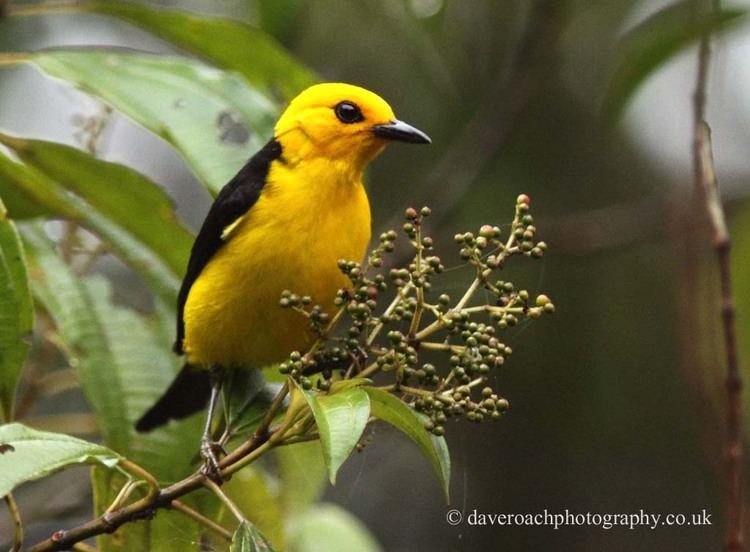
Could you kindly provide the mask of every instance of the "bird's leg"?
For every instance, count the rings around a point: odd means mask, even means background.
[[[212,425],[214,412],[221,390],[223,381],[224,371],[221,367],[213,367],[211,370],[211,391],[206,422],[201,442],[200,452],[205,462],[201,472],[214,481],[220,484],[223,482],[221,474],[217,455],[220,453],[226,453],[220,443],[212,440]]]

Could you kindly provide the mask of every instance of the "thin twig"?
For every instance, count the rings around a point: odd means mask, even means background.
[[[184,514],[191,518],[195,521],[220,535],[228,541],[231,541],[232,537],[232,533],[212,520],[204,516],[184,503],[178,500],[174,500],[171,504],[171,508]]]
[[[126,523],[152,517],[157,510],[171,507],[173,501],[204,486],[206,478],[199,471],[166,488],[160,490],[154,495],[145,497],[96,519],[91,520],[73,529],[57,531],[49,538],[29,548],[27,552],[41,552],[65,550],[84,540],[101,534],[110,533]],[[227,477],[236,470],[234,465],[248,457],[255,459],[270,448],[267,442],[270,436],[268,430],[275,414],[282,405],[284,398],[288,392],[288,385],[285,385],[276,396],[265,419],[252,438],[241,445],[220,461],[223,478]],[[249,460],[240,465],[245,466]]]
[[[703,200],[712,233],[712,243],[716,256],[720,278],[721,310],[726,360],[727,418],[727,522],[724,549],[729,552],[744,550],[742,514],[742,380],[740,372],[735,320],[735,310],[732,290],[730,256],[731,242],[719,191],[713,162],[710,130],[705,121],[706,92],[710,59],[710,35],[706,32],[702,37],[699,48],[697,77],[693,101],[693,156],[695,190]],[[717,11],[720,4],[714,0],[712,10]]]
[[[17,552],[21,550],[23,546],[24,533],[22,521],[19,509],[13,496],[10,492],[4,498],[12,520],[14,528],[14,532],[13,543],[11,548],[11,552]]]
[[[231,512],[240,523],[247,522],[247,520],[242,512],[239,508],[226,494],[219,485],[209,478],[205,478],[204,482],[204,486],[211,490],[224,504]]]

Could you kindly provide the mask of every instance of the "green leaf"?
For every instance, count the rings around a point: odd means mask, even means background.
[[[373,387],[362,388],[370,397],[371,408],[373,416],[393,426],[414,441],[432,465],[441,482],[446,499],[449,500],[450,469],[450,460],[448,448],[444,438],[431,435],[424,427],[424,420],[412,409],[399,399],[383,390]]]
[[[185,269],[193,239],[192,235],[177,218],[171,200],[158,185],[134,170],[119,164],[99,160],[85,152],[69,146],[52,142],[19,138],[0,133],[0,143],[12,149],[24,163],[35,168],[65,189],[79,196],[106,218],[126,231],[157,254],[170,268],[174,274],[181,275]],[[0,181],[0,195],[6,191],[8,184]]]
[[[65,80],[102,100],[173,145],[212,192],[217,193],[255,151],[259,149],[271,136],[278,109],[260,90],[251,87],[238,75],[211,67],[196,60],[171,56],[142,54],[117,50],[89,49],[77,51],[58,50],[26,55],[22,60],[34,64],[49,75]]]
[[[697,41],[706,33],[714,33],[722,30],[737,22],[747,11],[739,9],[725,9],[718,12],[701,14],[696,12],[696,3],[692,0],[684,0],[673,4],[657,12],[638,25],[623,37],[618,46],[618,54],[603,101],[602,111],[611,121],[617,121],[622,115],[628,103],[639,88],[659,67],[683,49]]]
[[[233,536],[230,548],[230,552],[274,552],[274,549],[270,543],[258,530],[255,526],[243,521],[238,527]]]
[[[128,523],[113,534],[105,534],[97,536],[97,551],[102,552],[140,552],[152,550],[162,552],[185,552],[192,551],[199,552],[204,527],[179,511],[168,509],[161,509],[153,518],[135,523]],[[126,475],[116,470],[109,470],[96,465],[92,468],[92,486],[94,498],[94,513],[97,517],[102,515],[115,499],[118,493],[128,481]],[[185,496],[182,500],[201,511],[200,506],[193,503],[194,496]],[[145,489],[141,486],[135,493],[134,499],[145,494]]]
[[[0,189],[4,190],[12,188],[25,197],[29,202],[39,205],[56,216],[77,222],[101,238],[112,250],[119,257],[141,275],[154,291],[158,295],[167,303],[174,304],[179,283],[176,276],[154,252],[99,212],[81,198],[68,192],[56,182],[35,168],[15,161],[0,151]]]
[[[108,448],[63,434],[38,431],[17,423],[0,425],[0,445],[5,452],[0,454],[0,496],[4,496],[21,483],[42,478],[71,465],[82,464],[101,464],[110,468],[115,466],[122,457]]]
[[[289,99],[318,80],[315,74],[292,56],[269,35],[258,29],[238,21],[200,16],[173,10],[151,8],[141,4],[118,1],[97,1],[86,4],[87,9],[99,13],[114,16],[142,28],[210,61],[218,66],[239,72],[252,84],[265,90],[279,89],[285,97]]]
[[[362,523],[350,513],[338,506],[331,504],[322,504],[307,511],[304,516],[298,517],[298,524],[293,529],[288,550],[292,552],[379,552],[381,548],[373,537]]]
[[[320,394],[308,391],[303,391],[304,396],[313,413],[318,429],[323,450],[323,455],[331,483],[335,484],[336,474],[339,468],[348,457],[359,440],[364,430],[370,415],[370,401],[367,394],[359,387],[352,387],[333,394]]]
[[[246,422],[248,420],[242,416],[255,404],[256,400],[266,387],[265,379],[261,370],[231,370],[226,376],[223,391],[225,406],[225,414],[228,426],[236,426],[242,417]],[[258,412],[254,412],[250,417],[255,418]],[[266,403],[259,399],[258,403]]]
[[[40,226],[24,225],[23,234],[27,244],[31,279],[35,295],[54,320],[69,363],[75,368],[84,392],[96,416],[107,444],[116,450],[124,453],[160,478],[169,480],[186,475],[191,469],[190,460],[197,447],[200,420],[191,420],[170,428],[146,434],[136,434],[133,423],[154,401],[173,378],[178,368],[178,359],[171,354],[160,333],[153,331],[153,322],[127,309],[112,304],[110,287],[102,277],[79,278],[62,260]]]
[[[252,465],[246,467],[234,474],[230,480],[221,487],[245,516],[251,527],[261,532],[264,539],[272,545],[280,549],[284,549],[285,516],[281,506],[279,494],[278,482],[262,465]],[[205,513],[224,525],[236,523],[234,515],[222,504],[217,514],[210,512]]]
[[[33,309],[23,249],[18,232],[14,224],[9,218],[1,199],[0,201],[0,420],[11,421],[13,416],[15,390],[30,346],[30,339],[33,329]]]

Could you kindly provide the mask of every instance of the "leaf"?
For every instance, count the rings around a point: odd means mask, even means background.
[[[66,191],[63,187],[35,168],[14,161],[0,150],[0,189],[5,190],[10,186],[30,201],[41,206],[56,216],[77,222],[101,238],[112,250],[116,255],[140,274],[162,300],[170,304],[174,303],[177,293],[178,281],[176,276],[153,251],[138,241],[120,227],[101,214],[81,198]]]
[[[441,482],[447,501],[449,500],[450,468],[450,460],[448,448],[444,438],[431,435],[424,427],[424,422],[417,413],[402,401],[390,394],[380,389],[373,387],[364,387],[363,389],[369,396],[373,416],[391,425],[406,435],[416,443],[433,467]]]
[[[158,185],[139,173],[121,164],[99,160],[85,152],[69,146],[52,142],[19,138],[0,133],[0,142],[14,151],[23,162],[43,173],[60,186],[80,197],[111,222],[116,224],[153,251],[167,264],[175,275],[181,275],[185,269],[193,239],[191,232],[178,220],[170,199]],[[4,193],[9,185],[0,181],[0,194]]]
[[[285,516],[282,510],[279,495],[278,481],[267,473],[265,469],[257,464],[246,467],[234,474],[231,479],[222,487],[241,512],[243,512],[253,528],[261,532],[263,538],[273,546],[280,549],[284,549]],[[211,514],[213,519],[222,522],[228,522],[231,528],[236,522],[236,518],[222,503],[220,512],[216,515]]]
[[[33,309],[23,249],[18,232],[14,224],[9,218],[4,205],[0,199],[0,420],[11,421],[13,416],[15,390],[30,347],[30,339],[33,329]]]
[[[95,1],[87,4],[85,8],[94,12],[117,17],[165,39],[221,67],[239,72],[252,84],[265,90],[278,89],[288,99],[318,80],[314,73],[291,55],[272,37],[261,30],[235,20],[199,16],[180,11],[152,8],[139,4],[117,1]]]
[[[50,76],[60,78],[101,99],[174,146],[214,195],[271,136],[278,109],[259,89],[251,87],[238,75],[211,67],[196,60],[172,56],[143,54],[110,49],[58,50],[26,55],[22,60],[33,63]]]
[[[261,370],[230,370],[225,379],[223,391],[225,406],[225,413],[227,420],[229,426],[235,426],[256,401],[256,399],[263,392],[266,387],[264,376]],[[257,411],[250,415],[254,418]]]
[[[104,279],[98,276],[81,279],[57,255],[54,246],[38,226],[24,225],[23,234],[27,244],[31,279],[35,295],[54,320],[69,363],[75,369],[84,392],[96,416],[107,444],[142,465],[159,478],[170,480],[186,475],[191,469],[190,460],[197,447],[200,419],[191,419],[167,430],[155,431],[148,434],[136,434],[133,423],[156,399],[173,378],[179,366],[177,358],[170,353],[160,334],[152,329],[152,322],[130,310],[112,304],[109,286]]]
[[[696,10],[696,3],[692,0],[684,0],[675,3],[657,12],[635,27],[621,39],[618,49],[618,58],[614,63],[614,69],[603,100],[602,111],[609,120],[616,121],[622,116],[628,103],[639,88],[659,67],[680,51],[698,40],[706,33],[713,33],[723,30],[736,23],[747,11],[739,9],[726,9],[700,15]]]
[[[82,464],[101,464],[112,469],[123,457],[106,447],[62,434],[38,431],[17,423],[0,425],[0,443],[13,449],[0,454],[0,496],[4,496],[21,483],[42,478],[71,465]]]
[[[348,457],[359,440],[364,430],[370,415],[370,401],[367,394],[359,387],[352,387],[333,394],[318,394],[314,392],[303,391],[304,396],[311,409],[317,425],[323,450],[323,455],[331,483],[335,484],[336,474],[339,468]]]
[[[112,533],[97,536],[97,551],[102,552],[141,552],[151,550],[162,552],[184,552],[200,550],[201,533],[204,528],[192,519],[178,511],[170,509],[162,509],[152,518],[134,523],[129,523]],[[97,465],[92,470],[92,486],[94,498],[94,515],[100,517],[114,501],[118,493],[128,480],[124,474],[117,471],[104,469]],[[141,487],[134,494],[133,499],[144,494],[146,490]],[[195,497],[187,496],[181,500],[190,503]]]
[[[332,504],[321,504],[309,510],[299,518],[299,523],[294,529],[290,538],[289,552],[376,552],[382,550],[376,541],[363,524],[351,514],[342,508]]]
[[[243,521],[238,527],[233,536],[230,548],[230,552],[274,552],[274,549],[266,538],[252,525]]]

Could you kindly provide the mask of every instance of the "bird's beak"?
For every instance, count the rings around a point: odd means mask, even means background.
[[[410,125],[399,120],[393,120],[388,123],[376,125],[372,127],[372,131],[375,136],[389,140],[420,144],[431,144],[431,139],[425,133]]]

